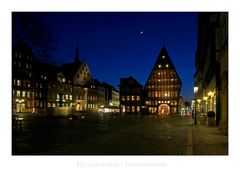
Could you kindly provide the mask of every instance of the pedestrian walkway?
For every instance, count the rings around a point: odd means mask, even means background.
[[[188,155],[228,155],[228,136],[223,133],[217,126],[211,126],[198,124],[196,125],[191,124],[189,127],[187,144],[186,153]]]

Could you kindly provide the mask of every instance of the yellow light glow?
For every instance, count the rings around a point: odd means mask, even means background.
[[[166,68],[167,67],[170,65],[166,64]]]
[[[161,68],[161,65],[158,65],[159,68]]]
[[[207,100],[207,99],[206,95],[203,99],[203,100]]]
[[[165,57],[163,54],[162,58],[164,59]]]
[[[200,104],[201,100],[200,99],[197,100]]]
[[[214,93],[210,91],[208,94],[208,96],[212,96],[213,94]]]

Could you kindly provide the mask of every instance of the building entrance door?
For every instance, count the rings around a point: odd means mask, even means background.
[[[17,110],[15,110],[19,113],[26,111],[25,110],[25,104],[19,103],[18,103],[16,107]]]
[[[160,106],[159,104],[158,113],[158,114],[162,115],[166,115],[170,114],[170,107],[166,104],[161,104]]]
[[[78,111],[83,111],[83,106],[84,104],[82,100],[81,100],[77,102],[76,109]]]

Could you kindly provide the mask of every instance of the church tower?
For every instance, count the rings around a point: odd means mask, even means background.
[[[175,68],[165,47],[163,47],[160,53],[154,66],[153,67],[150,75],[145,86],[146,98],[146,103],[149,113],[154,114],[163,114],[178,113],[178,105],[179,99],[182,83]]]

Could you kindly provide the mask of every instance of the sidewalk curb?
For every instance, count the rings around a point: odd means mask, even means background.
[[[187,142],[185,155],[186,154],[187,155],[193,155],[193,138],[191,125],[188,130]]]

